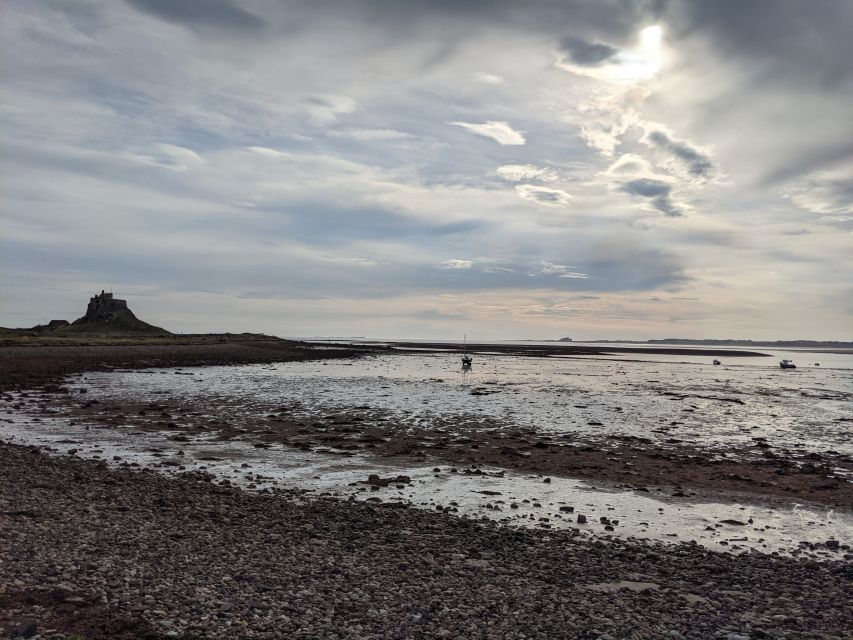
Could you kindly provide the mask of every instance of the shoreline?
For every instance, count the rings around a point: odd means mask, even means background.
[[[277,339],[264,339],[246,340],[234,339],[226,342],[198,341],[175,342],[171,341],[147,342],[128,344],[121,343],[57,345],[48,343],[0,345],[0,392],[45,386],[56,388],[59,382],[68,375],[90,371],[109,371],[115,369],[137,369],[165,367],[231,365],[299,361],[352,357],[377,351],[377,349],[342,345],[332,349],[315,347],[306,343]]]
[[[112,469],[99,462],[45,455],[34,448],[0,444],[0,533],[6,543],[0,551],[4,571],[0,603],[0,627],[5,631],[30,620],[42,633],[83,634],[87,640],[177,637],[194,638],[496,637],[626,637],[635,632],[647,638],[704,638],[796,633],[798,638],[843,638],[853,611],[847,595],[850,577],[844,563],[792,560],[761,554],[726,555],[689,544],[669,546],[629,541],[590,542],[568,531],[517,530],[422,510],[303,496],[300,492],[274,490],[255,494],[215,484],[198,472],[170,478],[153,472]]]
[[[389,345],[401,351],[411,350],[422,351],[434,349],[441,351],[469,351],[473,353],[483,352],[498,353],[505,355],[522,355],[530,357],[581,356],[609,355],[622,353],[670,355],[686,355],[716,357],[773,357],[769,354],[753,351],[713,347],[702,347],[690,348],[661,346],[663,347],[588,346],[572,343],[556,343],[552,345],[532,345],[477,343],[460,344],[433,342],[382,342],[375,345]],[[366,341],[353,344],[372,345]]]

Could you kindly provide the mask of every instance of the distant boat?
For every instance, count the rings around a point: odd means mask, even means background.
[[[792,369],[796,368],[796,366],[792,361],[787,359],[784,359],[780,361],[780,368],[785,369]]]
[[[467,351],[466,347],[467,341],[467,334],[463,338],[463,354],[461,360],[463,369],[467,369],[471,367],[473,359],[471,355],[466,352]]]
[[[713,365],[721,365],[721,363],[718,359],[714,359],[713,361]]]
[[[814,365],[814,366],[819,367],[820,365],[820,363],[819,362],[815,362]]]

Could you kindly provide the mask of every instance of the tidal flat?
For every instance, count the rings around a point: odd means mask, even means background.
[[[75,490],[37,481],[41,468],[81,469],[129,488],[156,479],[155,485],[255,501],[287,502],[289,510],[334,509],[352,530],[354,546],[364,534],[357,520],[422,519],[450,533],[465,528],[464,539],[443,546],[466,545],[464,566],[496,570],[488,539],[515,554],[532,541],[559,555],[569,547],[609,567],[554,567],[575,586],[596,577],[577,597],[566,579],[513,562],[496,593],[470,594],[485,610],[478,627],[471,627],[443,595],[449,584],[435,578],[431,604],[406,603],[388,590],[417,576],[378,573],[375,587],[395,604],[384,608],[399,624],[391,630],[363,611],[313,617],[318,595],[307,578],[303,588],[265,599],[259,610],[198,603],[189,610],[145,591],[158,590],[155,577],[143,578],[139,591],[126,587],[133,563],[122,564],[122,588],[105,585],[99,568],[82,582],[98,594],[96,604],[83,597],[78,619],[122,619],[128,638],[147,629],[174,637],[187,633],[226,638],[237,623],[240,637],[435,637],[445,631],[447,637],[678,637],[844,637],[851,608],[834,590],[849,585],[853,523],[851,425],[853,370],[842,365],[782,371],[752,358],[716,366],[690,356],[535,358],[497,352],[476,354],[473,368],[461,371],[455,354],[432,352],[348,351],[329,345],[306,358],[198,367],[170,360],[100,371],[67,371],[47,385],[7,387],[0,431],[6,457],[37,462],[29,468],[47,504]],[[67,598],[51,604],[33,594],[55,592],[57,581],[43,571],[4,585],[8,605],[0,626],[28,617],[49,619],[56,633],[71,630]],[[35,495],[14,496],[24,463],[6,473],[0,524],[31,555],[45,531]],[[537,620],[513,618],[496,605],[523,597],[516,589],[534,575],[564,595]],[[775,568],[780,594],[810,574],[810,590],[780,609],[797,613],[759,614],[785,602],[753,585],[758,566]],[[725,575],[744,575],[737,589],[715,581],[691,584],[691,559],[725,566]],[[432,558],[439,550],[417,527],[385,524],[387,536],[400,536]],[[228,520],[246,555],[256,528],[233,518]],[[292,627],[273,623],[298,600],[311,600]],[[273,582],[291,582],[293,571],[312,573],[288,550],[290,559]],[[180,571],[171,568],[164,593],[185,593]],[[195,552],[213,566],[222,563],[221,550],[203,549],[200,537]],[[665,582],[646,558],[666,557],[672,577]],[[86,548],[113,557],[116,545],[94,542]],[[732,601],[731,590],[754,603],[750,613]],[[173,513],[149,513],[170,531]],[[325,547],[318,541],[309,561],[316,564]],[[183,547],[193,547],[193,532],[180,533]],[[248,578],[229,585],[239,597]],[[621,613],[611,616],[594,613],[612,605]],[[125,511],[108,512],[109,520],[122,520]],[[253,553],[264,555],[269,549],[258,543]],[[64,587],[83,588],[61,576]],[[77,563],[81,550],[67,549]],[[34,509],[14,508],[23,500]]]

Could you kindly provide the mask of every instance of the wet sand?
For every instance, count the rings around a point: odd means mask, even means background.
[[[356,408],[307,419],[286,405],[263,412],[235,401],[226,409],[219,405],[207,406],[201,397],[189,403],[164,395],[135,402],[99,402],[80,392],[87,383],[81,380],[63,388],[64,393],[0,395],[0,405],[38,415],[63,416],[70,420],[101,427],[183,433],[189,435],[209,434],[220,440],[237,439],[263,446],[277,442],[305,451],[323,451],[345,456],[359,453],[411,462],[495,467],[599,481],[641,492],[663,486],[673,493],[698,491],[718,497],[731,496],[800,501],[851,509],[853,505],[853,458],[840,452],[807,453],[775,447],[759,437],[749,447],[728,447],[725,459],[716,450],[694,446],[669,437],[662,444],[644,437],[617,435],[593,438],[577,434],[558,435],[481,420],[469,426],[452,419],[446,422],[402,429],[381,412],[365,408]]]

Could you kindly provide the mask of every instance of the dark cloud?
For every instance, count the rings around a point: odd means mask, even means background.
[[[619,53],[618,49],[609,45],[598,42],[589,42],[578,37],[573,36],[564,39],[560,45],[560,49],[567,54],[570,61],[577,65],[587,67],[594,67],[602,65],[616,58]]]
[[[671,197],[672,186],[668,183],[663,181],[651,178],[637,178],[624,183],[619,188],[619,190],[630,194],[647,198],[656,209],[670,217],[679,217],[684,214],[682,213]]]
[[[638,195],[649,198],[669,195],[672,189],[671,185],[663,181],[649,178],[638,178],[624,183],[620,188],[620,190],[633,195]]]
[[[223,31],[246,32],[254,32],[259,30],[266,24],[261,18],[239,6],[230,0],[125,0],[138,9],[166,21],[192,28],[212,28]]]
[[[635,30],[638,23],[662,15],[666,0],[599,0],[592,2],[585,0],[539,0],[535,3],[521,3],[516,0],[411,0],[404,2],[397,0],[352,0],[344,3],[328,3],[328,7],[335,12],[356,12],[373,22],[404,27],[435,20],[451,22],[470,21],[479,24],[508,24],[515,28],[537,32],[589,28],[601,33],[623,34]],[[311,3],[312,11],[317,11],[317,3]]]
[[[850,36],[850,26],[853,22],[853,3],[848,0],[822,0],[816,3],[797,0],[715,0],[711,2],[672,2],[667,22],[683,36],[696,33],[712,38],[720,55],[766,65],[773,72],[765,74],[765,80],[776,83],[791,83],[821,86],[826,89],[853,82],[853,40]]]
[[[663,131],[655,130],[646,135],[646,140],[656,147],[671,154],[683,162],[687,167],[688,173],[698,178],[709,179],[713,175],[715,168],[709,157],[686,141],[674,139]]]

